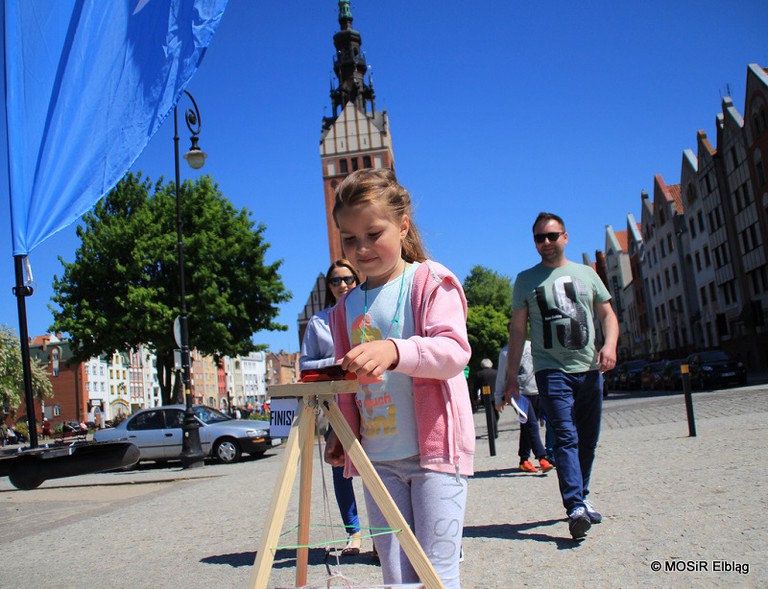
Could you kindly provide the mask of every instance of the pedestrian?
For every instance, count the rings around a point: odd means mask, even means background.
[[[542,408],[555,434],[555,456],[561,497],[568,517],[569,531],[574,539],[583,539],[592,524],[600,523],[602,517],[588,500],[591,472],[599,436],[602,404],[602,373],[615,367],[618,323],[610,303],[611,295],[592,268],[568,261],[564,255],[568,237],[563,220],[553,213],[539,213],[533,227],[534,244],[541,258],[540,263],[518,275],[514,283],[507,369],[508,374],[517,374],[520,368],[527,328],[529,323],[535,376]],[[509,378],[505,393],[505,403],[509,404],[512,398],[519,401],[520,389],[517,379]],[[604,336],[602,347],[596,347],[593,312],[599,318]]]
[[[308,323],[302,342],[299,363],[300,371],[317,369],[332,365],[336,362],[332,337],[328,322],[328,312],[341,296],[359,284],[358,274],[350,262],[343,258],[335,261],[329,268],[325,276],[326,289],[325,294],[326,307],[314,315]],[[344,478],[344,466],[332,466],[332,475],[335,497],[348,538],[346,545],[342,550],[342,555],[356,555],[360,553],[362,545],[362,536],[352,478]],[[326,439],[330,436],[331,430],[330,425],[326,432]]]
[[[0,421],[0,445],[5,446],[7,442],[8,429],[9,429],[7,425],[4,421]]]
[[[474,412],[483,406],[483,388],[488,387],[489,391],[493,391],[497,377],[497,370],[493,368],[493,364],[491,360],[487,358],[483,358],[480,364],[481,368],[473,376],[470,388],[470,395]],[[495,411],[495,417],[498,421],[498,415]]]
[[[44,439],[48,438],[52,436],[52,429],[50,421],[46,418],[43,420],[42,429],[42,436]]]
[[[428,259],[413,219],[409,192],[399,184],[392,169],[362,169],[348,175],[337,188],[333,214],[341,236],[344,254],[367,279],[362,285],[343,296],[329,315],[336,355],[343,369],[356,373],[361,384],[356,395],[339,395],[339,406],[394,501],[405,518],[446,588],[460,588],[459,562],[467,493],[467,477],[472,475],[475,438],[473,418],[464,370],[471,355],[466,328],[466,301],[460,282],[447,268]],[[393,534],[375,536],[385,584],[416,583],[418,577]],[[384,516],[366,488],[366,505],[372,527],[388,527]],[[336,439],[328,459],[344,466],[347,477],[357,473]]]
[[[527,420],[520,425],[518,454],[519,458],[519,471],[537,474],[537,469],[529,460],[531,452],[538,461],[542,474],[552,470],[553,464],[547,456],[546,450],[541,440],[539,423],[538,418],[541,414],[538,390],[534,375],[530,341],[525,340],[519,371],[517,378],[520,392],[527,398]],[[504,394],[507,376],[506,368],[508,347],[504,346],[500,352],[498,362],[499,367],[494,391],[495,403],[497,411],[503,411],[504,405]]]

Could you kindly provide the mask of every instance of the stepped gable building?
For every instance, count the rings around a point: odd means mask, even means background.
[[[352,28],[353,18],[349,0],[339,0],[339,21],[340,29],[333,37],[335,52],[333,66],[336,82],[332,82],[330,92],[332,115],[322,119],[320,147],[329,254],[329,264],[343,256],[340,236],[332,215],[336,189],[341,180],[350,173],[361,168],[395,168],[387,111],[376,109],[373,77],[365,55],[361,49],[362,39],[360,32]],[[326,306],[324,273],[317,279],[303,311],[298,317],[299,337],[301,341],[308,322],[312,315]]]

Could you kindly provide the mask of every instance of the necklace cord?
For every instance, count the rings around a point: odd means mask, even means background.
[[[399,320],[398,316],[404,292],[404,282],[406,270],[408,266],[408,262],[405,262],[400,281],[399,292],[393,317],[389,324],[386,336],[382,339],[384,340],[388,339],[394,324],[399,324]],[[365,334],[366,336],[366,326],[368,315],[368,281],[367,279],[363,286],[364,298],[364,309],[362,321],[360,344],[366,343]]]

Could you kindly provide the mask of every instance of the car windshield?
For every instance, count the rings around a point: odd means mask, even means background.
[[[193,408],[195,416],[207,425],[231,420],[232,418],[217,410],[206,406],[197,406]]]
[[[725,352],[721,351],[711,351],[699,354],[700,360],[703,362],[708,362],[727,361],[731,359]]]

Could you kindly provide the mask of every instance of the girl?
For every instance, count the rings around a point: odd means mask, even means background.
[[[464,369],[471,355],[466,332],[466,302],[460,282],[449,270],[426,258],[420,236],[412,220],[410,196],[390,170],[363,169],[351,174],[338,186],[333,213],[346,257],[368,278],[360,287],[344,295],[329,315],[335,350],[343,368],[357,374],[361,384],[356,395],[339,395],[339,405],[403,516],[409,524],[446,588],[459,588],[459,559],[467,490],[467,477],[472,474],[475,434]],[[373,538],[381,561],[385,585],[418,582],[418,578],[393,534]],[[345,465],[346,476],[357,474],[338,442],[329,440],[329,461]],[[366,489],[366,504],[371,526],[386,528],[388,524]]]
[[[345,259],[338,259],[330,267],[325,275],[326,289],[325,300],[327,307],[314,315],[309,321],[302,341],[299,365],[301,371],[325,367],[335,363],[334,347],[328,322],[328,313],[330,309],[343,294],[356,287],[359,283],[358,275],[351,263]],[[349,538],[346,546],[342,551],[342,555],[356,555],[360,553],[361,545],[361,532],[352,479],[343,477],[343,466],[334,466],[332,470],[335,495],[342,519]]]

